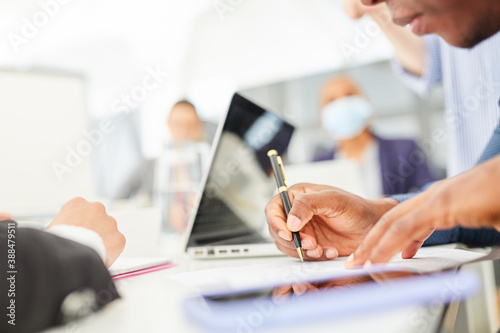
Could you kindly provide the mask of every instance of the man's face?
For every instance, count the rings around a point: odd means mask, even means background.
[[[392,13],[393,20],[396,24],[404,26],[410,24],[413,32],[418,35],[434,33],[442,37],[445,41],[454,46],[470,48],[494,34],[500,30],[500,1],[496,0],[360,0],[366,5],[373,5],[382,2],[386,2]]]
[[[195,109],[191,106],[186,104],[178,104],[172,109],[167,122],[172,138],[176,141],[198,141],[202,140],[203,130],[201,121],[198,116]]]

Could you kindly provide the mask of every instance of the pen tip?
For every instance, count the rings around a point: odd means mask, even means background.
[[[303,261],[304,263],[304,258],[303,251],[301,247],[297,248],[297,250],[299,257],[302,263]]]

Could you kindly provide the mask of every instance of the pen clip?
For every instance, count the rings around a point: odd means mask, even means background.
[[[286,187],[288,187],[288,186],[285,175],[283,162],[282,161],[281,156],[277,156],[277,160],[279,167],[280,165],[281,172],[283,179],[284,182]]]

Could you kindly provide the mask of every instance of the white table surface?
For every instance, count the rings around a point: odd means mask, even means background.
[[[161,271],[117,281],[117,286],[122,299],[111,304],[102,311],[80,321],[49,331],[54,333],[65,332],[204,332],[203,328],[192,323],[185,317],[181,305],[182,300],[195,292],[194,288],[171,279],[176,274],[186,272],[225,267],[247,266],[251,265],[273,263],[279,264],[291,260],[285,257],[252,258],[215,260],[191,260],[180,253],[177,239],[168,236],[162,243],[167,243],[158,254],[167,254],[174,258],[177,266]],[[360,315],[339,320],[322,321],[313,323],[309,322],[303,325],[285,326],[266,330],[252,327],[251,332],[284,332],[288,333],[321,332],[433,332],[440,318],[441,311],[420,306],[413,306],[387,311]],[[235,329],[234,332],[247,332],[247,329]],[[204,278],[201,273],[200,279]]]

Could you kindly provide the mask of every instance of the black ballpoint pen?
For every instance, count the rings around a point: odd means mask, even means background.
[[[291,204],[289,196],[287,190],[287,186],[284,171],[283,163],[281,158],[278,154],[276,150],[271,150],[268,152],[268,156],[270,159],[278,189],[285,211],[287,218],[289,214],[291,209]],[[299,232],[292,232],[293,241],[300,259],[303,263],[304,257]]]

